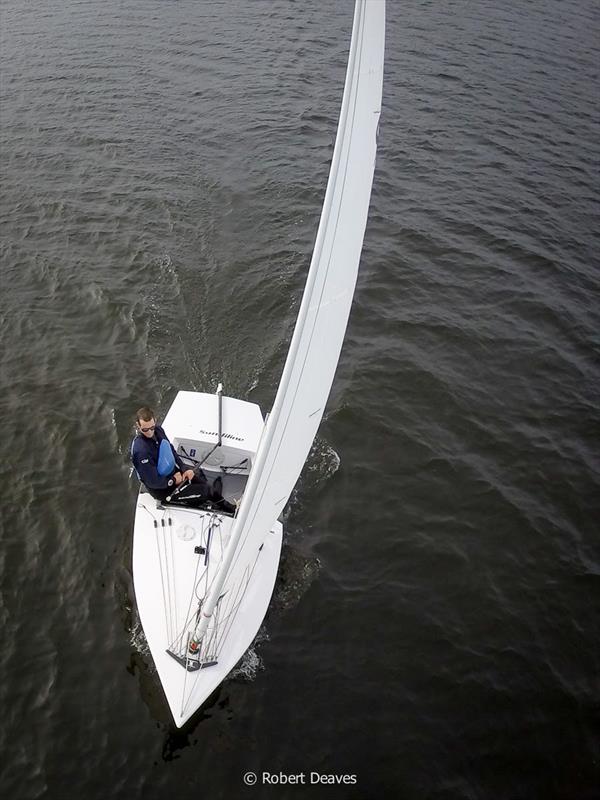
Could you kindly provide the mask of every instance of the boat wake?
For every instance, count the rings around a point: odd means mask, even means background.
[[[278,615],[282,615],[297,605],[317,576],[320,569],[320,560],[315,557],[309,558],[288,544],[284,544],[280,570],[275,588],[268,620],[273,612]]]
[[[287,507],[284,513],[284,520],[287,521],[291,515],[299,511],[306,505],[314,500],[315,492],[322,484],[336,473],[341,463],[341,459],[337,453],[326,440],[317,435],[310,450],[301,479],[293,490]]]
[[[144,633],[139,616],[135,610],[132,614],[133,618],[130,630],[130,643],[133,649],[147,661],[149,666],[155,669],[153,661],[151,657],[151,652]]]
[[[314,488],[337,472],[341,462],[339,455],[337,453],[326,440],[317,435],[315,439],[307,460],[305,476],[303,484],[308,483],[310,484],[309,488]]]
[[[246,652],[239,663],[229,675],[229,679],[235,679],[250,682],[254,680],[259,672],[265,669],[264,662],[262,656],[258,653],[256,648],[260,646],[263,642],[269,641],[270,638],[265,625],[262,625],[252,644]]]

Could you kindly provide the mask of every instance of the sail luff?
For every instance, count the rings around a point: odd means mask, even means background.
[[[381,98],[385,5],[383,0],[356,0],[351,43],[338,129],[330,173],[312,259],[297,321],[272,411],[268,418],[219,575],[206,602],[197,635],[203,637],[227,577],[236,571],[236,563],[251,533],[256,535],[251,544],[258,549],[260,537],[266,536],[282,510],[297,480],[319,425],[331,387],[347,323],[366,223],[376,153],[376,134]],[[315,337],[327,335],[320,360],[316,350]],[[282,448],[291,448],[288,460],[282,457]],[[304,373],[308,366],[314,371],[312,378]],[[325,307],[332,322],[321,312]]]

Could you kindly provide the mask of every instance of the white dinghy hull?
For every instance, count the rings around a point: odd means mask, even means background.
[[[282,524],[276,521],[257,547],[253,563],[239,568],[237,591],[225,593],[219,603],[199,658],[189,657],[189,638],[196,625],[199,602],[213,582],[223,558],[223,553],[231,535],[233,517],[202,509],[188,509],[159,503],[146,492],[140,491],[136,508],[133,544],[133,578],[139,616],[167,701],[177,727],[184,724],[237,664],[251,644],[267,611],[276,578],[282,543]],[[262,433],[263,421],[258,406],[223,396],[223,443],[207,460],[202,468],[211,480],[219,473],[224,481],[224,494],[233,500],[236,488],[243,488]],[[216,445],[218,426],[218,403],[215,395],[180,391],[164,421],[164,428],[179,455],[199,461]],[[244,462],[236,471],[227,471]]]

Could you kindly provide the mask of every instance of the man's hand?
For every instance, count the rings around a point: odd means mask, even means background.
[[[173,476],[176,486],[179,486],[183,480],[183,476],[180,472],[176,472]]]
[[[191,469],[187,469],[183,474],[183,478],[190,481],[192,480],[194,476],[194,471]]]

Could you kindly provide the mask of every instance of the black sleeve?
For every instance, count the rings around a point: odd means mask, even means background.
[[[134,443],[132,450],[132,462],[142,482],[150,489],[164,489],[169,487],[170,476],[159,476],[157,469],[157,464],[155,459],[150,453],[141,451]]]

